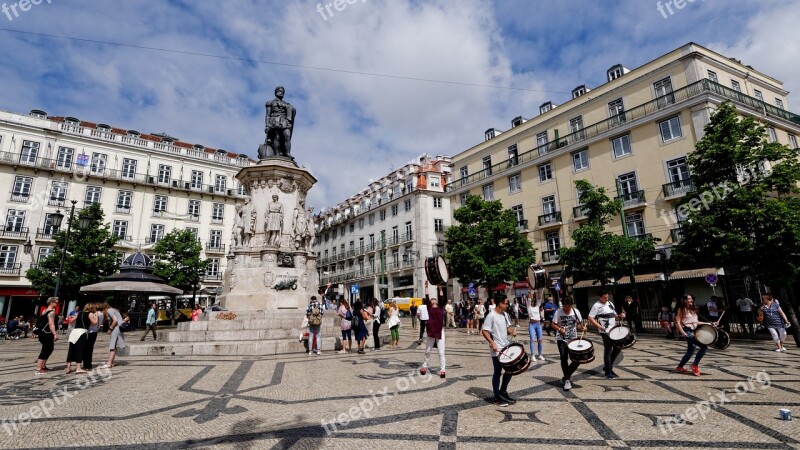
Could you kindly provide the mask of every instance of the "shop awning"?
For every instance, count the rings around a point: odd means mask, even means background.
[[[670,280],[680,279],[701,278],[705,278],[708,274],[721,275],[725,275],[724,270],[720,268],[704,268],[700,269],[696,269],[677,271],[673,272],[669,277]]]
[[[578,282],[573,285],[573,289],[578,289],[594,287],[600,287],[601,285],[600,281],[598,280],[584,280]]]
[[[29,287],[0,287],[0,296],[26,296],[37,297],[40,295],[38,291]]]
[[[664,280],[664,274],[659,272],[660,273],[642,274],[635,274],[634,276],[636,283],[646,283],[651,282],[660,281]],[[622,277],[615,283],[618,285],[627,284],[631,284],[631,277]]]

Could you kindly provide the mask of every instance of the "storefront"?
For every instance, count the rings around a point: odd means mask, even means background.
[[[0,313],[6,317],[20,316],[29,317],[36,315],[39,304],[39,292],[29,287],[0,287]]]

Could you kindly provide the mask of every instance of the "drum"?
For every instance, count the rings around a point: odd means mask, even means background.
[[[635,335],[629,327],[620,324],[613,327],[606,332],[608,336],[614,346],[620,349],[626,349],[632,347],[636,341]]]
[[[716,329],[717,337],[713,345],[718,349],[723,350],[727,349],[731,342],[730,336],[725,330],[721,329]]]
[[[717,329],[711,325],[707,324],[701,324],[694,330],[695,337],[698,342],[705,345],[712,345],[717,339]]]
[[[518,375],[526,371],[529,367],[531,363],[530,356],[526,353],[523,345],[519,343],[513,343],[502,349],[501,350],[498,357],[501,365],[507,373],[514,375]]]
[[[425,268],[426,276],[429,282],[434,285],[440,285],[445,284],[449,278],[449,275],[446,263],[443,257],[439,256],[434,257],[429,257],[425,259]]]
[[[547,281],[547,274],[544,268],[539,265],[534,264],[529,266],[527,274],[529,283],[532,289],[541,289],[546,287]]]
[[[594,361],[594,351],[592,342],[584,339],[574,339],[567,344],[567,348],[569,356],[572,361],[582,364],[590,363]]]

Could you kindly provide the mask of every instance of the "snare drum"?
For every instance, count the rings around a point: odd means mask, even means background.
[[[607,334],[612,343],[616,348],[625,349],[632,347],[636,341],[635,335],[629,327],[620,324],[608,329]]]
[[[584,339],[574,339],[567,344],[567,349],[570,359],[574,362],[582,364],[590,363],[594,361],[594,351],[592,342]]]
[[[429,257],[425,259],[425,268],[426,276],[429,282],[434,285],[440,285],[445,284],[449,278],[449,275],[446,263],[443,257],[439,256],[434,257]]]
[[[523,345],[519,343],[513,343],[501,349],[501,350],[498,356],[499,361],[505,372],[514,375],[518,375],[526,371],[530,367],[531,361],[529,355],[526,353]]]
[[[694,330],[695,338],[699,343],[706,345],[712,345],[717,339],[717,329],[711,325],[707,324],[701,324]]]
[[[728,348],[731,342],[730,336],[725,330],[721,329],[717,329],[717,337],[713,345],[720,350],[724,350]]]

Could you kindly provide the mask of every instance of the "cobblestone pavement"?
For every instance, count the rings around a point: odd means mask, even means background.
[[[545,361],[535,361],[526,373],[513,378],[508,392],[519,402],[504,409],[491,403],[491,362],[482,337],[447,329],[447,378],[419,375],[423,349],[411,341],[412,330],[407,322],[401,330],[402,347],[362,355],[325,352],[320,356],[297,354],[274,357],[150,357],[122,358],[109,375],[97,370],[92,377],[63,373],[67,343],[59,342],[49,364],[55,371],[45,376],[34,376],[34,362],[40,348],[36,340],[0,341],[0,448],[154,448],[265,449],[378,448],[385,449],[588,448],[800,448],[800,421],[780,421],[779,410],[785,407],[800,416],[800,349],[790,344],[788,353],[773,353],[771,341],[735,342],[725,352],[711,348],[701,364],[701,378],[673,372],[686,344],[653,336],[640,337],[634,348],[624,350],[616,370],[621,378],[609,381],[601,377],[602,341],[595,335],[590,337],[595,346],[595,362],[581,366],[573,377],[573,390],[566,392],[561,388],[557,350],[552,337],[545,337]],[[99,337],[94,358],[101,363],[105,355],[107,336]],[[438,373],[438,356],[433,352],[432,369]],[[520,341],[528,340],[521,326]],[[713,398],[717,405],[701,402]]]

